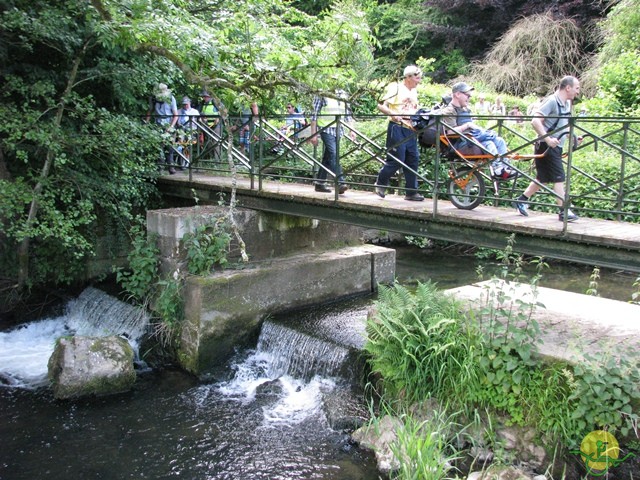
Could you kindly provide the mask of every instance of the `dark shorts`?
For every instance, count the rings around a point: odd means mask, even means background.
[[[565,181],[565,173],[562,158],[562,147],[548,148],[545,142],[541,142],[541,145],[537,146],[535,152],[537,154],[545,153],[543,157],[535,159],[536,171],[537,171],[536,180],[541,183],[556,183]]]

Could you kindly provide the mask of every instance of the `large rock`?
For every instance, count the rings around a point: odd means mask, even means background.
[[[126,340],[118,336],[100,337],[87,337],[75,336],[59,338],[48,364],[48,376],[52,383],[54,396],[59,399],[66,399],[92,395],[102,396],[127,391],[133,386],[136,376],[133,363],[134,355],[133,349]]]

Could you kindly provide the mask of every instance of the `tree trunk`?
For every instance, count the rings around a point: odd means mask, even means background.
[[[38,180],[34,188],[25,230],[28,232],[35,222],[38,213],[39,203],[39,197],[43,188],[44,182],[48,177],[54,162],[54,151],[51,149],[47,149],[45,161]],[[82,49],[74,60],[68,79],[66,87],[60,98],[54,121],[56,127],[60,127],[63,116],[67,98],[73,88],[78,72],[79,66],[85,54],[88,43],[87,41]],[[29,277],[29,250],[31,238],[27,235],[22,240],[18,248],[18,273],[17,284],[18,288],[23,288],[26,284]]]

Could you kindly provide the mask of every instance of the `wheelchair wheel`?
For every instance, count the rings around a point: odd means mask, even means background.
[[[449,180],[447,187],[447,192],[452,203],[456,208],[467,210],[472,210],[482,203],[485,195],[485,184],[483,179],[478,171],[473,171],[470,169],[461,169],[457,171],[456,178]]]

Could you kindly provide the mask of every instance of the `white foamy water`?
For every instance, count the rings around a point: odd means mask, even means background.
[[[323,395],[333,390],[336,385],[331,375],[336,374],[347,357],[347,350],[343,347],[326,342],[268,321],[263,324],[256,350],[243,360],[231,365],[235,373],[233,380],[218,384],[218,391],[230,400],[237,401],[246,405],[257,401],[262,403],[263,426],[293,426],[301,423],[310,417],[321,413]],[[267,385],[267,393],[258,394],[261,385]]]
[[[267,375],[272,363],[278,363],[278,359],[273,357],[270,353],[258,351],[253,353],[245,361],[232,365],[236,373],[233,379],[227,382],[220,383],[217,388],[219,392],[230,400],[239,402],[246,405],[256,401],[257,390],[261,385],[276,380],[279,384],[280,393],[274,395],[262,405],[263,420],[263,426],[293,426],[320,412],[323,394],[334,389],[336,383],[331,379],[315,375],[310,381],[286,375],[273,378]]]
[[[97,289],[89,287],[81,295],[67,305],[66,314],[58,317],[23,324],[8,331],[0,332],[0,386],[28,388],[36,388],[47,384],[48,361],[54,349],[56,340],[61,337],[73,335],[94,336],[123,335],[137,352],[138,347],[137,343],[148,323],[148,318],[142,310],[122,302]]]
[[[0,332],[0,374],[7,382],[9,386],[26,387],[37,387],[47,383],[47,366],[49,358],[53,352],[56,340],[60,337],[73,333],[61,318],[55,318],[24,324],[9,332]]]

